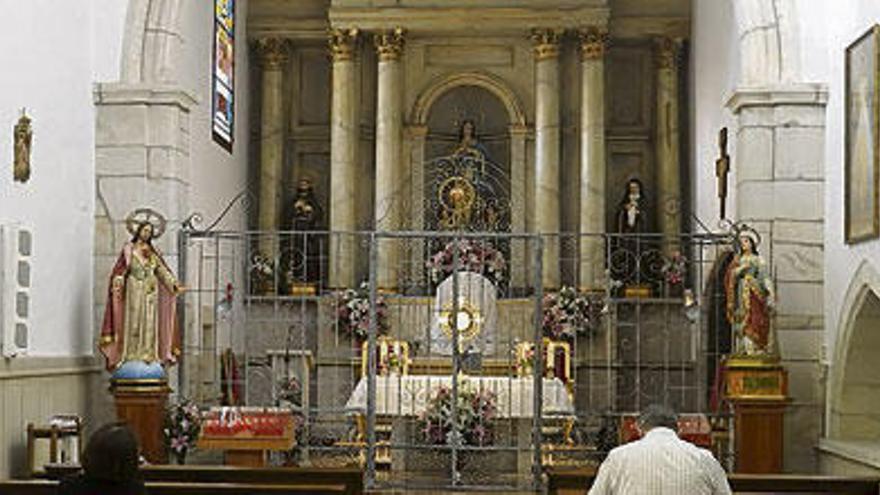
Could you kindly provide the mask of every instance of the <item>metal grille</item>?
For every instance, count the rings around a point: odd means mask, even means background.
[[[181,271],[190,290],[184,298],[185,359],[179,375],[180,391],[203,405],[285,406],[301,419],[294,451],[274,454],[273,462],[364,466],[367,486],[384,488],[539,489],[543,466],[596,464],[625,437],[628,418],[651,403],[666,403],[682,413],[705,413],[714,427],[714,446],[725,458],[731,454],[728,411],[717,409],[713,394],[719,357],[729,351],[729,329],[725,325],[717,274],[731,243],[728,236],[694,235],[671,239],[658,236],[562,235],[420,232],[180,232]],[[560,287],[545,287],[547,271],[557,271],[561,285],[574,286],[590,272],[602,283],[581,296],[591,303],[589,317],[573,338],[546,338],[548,301]],[[481,416],[455,406],[439,426],[430,414],[462,401],[492,410]],[[544,249],[553,242],[562,254],[557,263],[544,266]],[[531,346],[534,361],[520,359]],[[352,320],[367,323],[352,329]]]

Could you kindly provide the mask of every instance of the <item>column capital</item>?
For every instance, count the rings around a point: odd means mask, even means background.
[[[608,30],[604,27],[594,26],[590,26],[578,30],[578,36],[582,60],[594,60],[603,58],[608,45],[609,37]]]
[[[523,138],[528,136],[530,130],[529,126],[520,124],[510,124],[508,127],[508,131],[511,137],[519,137]]]
[[[289,51],[289,43],[287,39],[275,37],[265,37],[256,39],[254,44],[259,56],[259,60],[265,69],[280,69],[287,59]]]
[[[392,30],[388,30],[380,32],[374,35],[374,43],[380,61],[391,61],[399,59],[400,55],[402,54],[405,42],[405,31],[402,27],[397,27]]]
[[[563,32],[561,29],[536,29],[532,30],[530,37],[534,44],[535,57],[537,61],[548,59],[553,59],[558,58],[559,52],[559,45],[561,36]]]
[[[428,126],[424,125],[410,125],[406,127],[406,131],[412,139],[423,139],[427,136],[428,132]]]
[[[682,39],[678,38],[662,37],[654,38],[655,54],[658,69],[672,69],[678,65],[681,53]]]
[[[359,40],[360,31],[356,28],[350,28],[348,29],[332,29],[329,33],[328,43],[329,49],[333,62],[353,60]]]

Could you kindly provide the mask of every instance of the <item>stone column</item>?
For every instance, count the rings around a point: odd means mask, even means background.
[[[262,69],[262,101],[261,124],[258,230],[265,232],[278,231],[280,224],[282,169],[284,145],[284,115],[282,103],[283,79],[283,67],[287,57],[287,46],[285,40],[278,38],[262,38],[257,40],[256,44]],[[259,248],[262,254],[271,258],[276,257],[278,245],[277,238],[270,236],[260,237]]]
[[[511,188],[511,197],[518,201],[511,204],[511,231],[515,233],[526,232],[526,213],[527,163],[526,140],[528,133],[528,127],[520,124],[511,124],[508,128],[510,139]],[[528,241],[521,239],[514,239],[511,243],[510,266],[510,286],[514,289],[526,288],[532,280],[528,278],[529,265],[528,260]]]
[[[356,230],[356,164],[359,136],[357,90],[358,80],[355,59],[359,33],[356,29],[342,30],[337,29],[331,32],[329,43],[332,62],[331,143],[330,231],[329,285],[334,288],[355,287],[355,269],[356,237],[350,234]]]
[[[605,201],[606,179],[604,61],[605,49],[608,36],[607,31],[602,28],[592,27],[579,32],[581,57],[581,105],[580,198],[579,225],[580,236],[579,249],[579,289],[584,290],[598,290],[604,286],[604,270],[605,247],[602,236],[606,231]]]
[[[409,218],[408,229],[415,231],[424,230],[425,223],[424,200],[424,173],[425,147],[428,130],[427,126],[421,125],[412,125],[405,128],[409,143],[409,176],[408,180],[409,188],[407,195],[409,202],[408,212],[403,214]],[[408,280],[411,285],[420,286],[426,283],[424,265],[425,261],[426,239],[414,239],[408,242],[408,263],[409,267]]]
[[[535,115],[535,230],[539,233],[552,235],[544,238],[542,281],[545,288],[558,288],[560,279],[559,256],[560,209],[559,167],[560,149],[559,72],[559,45],[560,31],[548,29],[534,30],[531,38],[534,42],[535,60]]]
[[[378,89],[376,113],[376,170],[374,211],[375,215],[375,230],[379,232],[400,230],[402,221],[402,208],[404,196],[401,187],[403,181],[402,162],[403,152],[402,127],[403,121],[401,67],[400,58],[404,44],[404,34],[402,28],[397,28],[392,31],[377,34],[374,39],[378,55]],[[391,238],[379,240],[377,276],[379,289],[394,291],[398,285],[397,276],[399,265],[399,252],[400,240]]]
[[[678,248],[678,237],[681,232],[681,180],[679,120],[678,84],[680,41],[664,37],[655,40],[657,68],[657,86],[656,90],[657,106],[657,128],[656,142],[657,178],[658,189],[657,194],[658,221],[660,232],[667,238],[663,248],[664,254],[669,255]]]

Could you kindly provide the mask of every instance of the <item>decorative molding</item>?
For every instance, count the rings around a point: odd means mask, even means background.
[[[403,52],[405,41],[405,30],[400,27],[395,28],[395,29],[378,33],[374,35],[374,42],[380,62],[385,61],[391,61],[398,60]]]
[[[828,101],[828,88],[826,84],[820,83],[797,83],[799,84],[779,85],[760,87],[745,87],[737,89],[728,99],[725,105],[732,113],[737,114],[745,107],[803,106],[826,106]]]
[[[98,105],[169,105],[178,107],[185,112],[189,112],[192,107],[199,105],[199,99],[193,94],[174,85],[117,83],[96,83],[93,90],[93,104]]]
[[[533,29],[530,37],[534,45],[535,61],[558,58],[559,54],[559,45],[561,36],[563,32],[561,29]]]
[[[591,26],[578,31],[580,50],[582,60],[595,60],[602,59],[605,54],[609,40],[609,34],[606,28]]]
[[[349,61],[353,59],[358,45],[360,31],[356,28],[350,28],[348,29],[334,29],[330,31],[328,42],[330,52],[333,62]]]
[[[366,8],[358,7],[330,7],[328,14],[330,25],[334,28],[346,29],[357,28],[373,31],[388,30],[400,26],[409,32],[424,36],[449,34],[473,29],[477,25],[482,36],[510,35],[515,36],[532,28],[575,29],[587,25],[607,25],[610,14],[609,8],[604,6],[587,6],[581,7],[542,8],[526,7],[437,7],[427,8],[381,7]]]
[[[686,39],[690,36],[691,28],[689,17],[666,17],[644,16],[613,17],[608,24],[611,38],[643,38],[661,36]]]
[[[256,40],[254,44],[259,56],[259,60],[265,70],[280,70],[284,63],[287,61],[289,52],[289,45],[286,39],[278,37],[264,37]]]
[[[496,95],[507,108],[509,120],[512,124],[526,125],[526,116],[523,107],[513,90],[501,79],[493,75],[480,72],[465,72],[446,75],[430,83],[425,90],[421,92],[415,103],[411,115],[410,124],[425,125],[429,111],[434,102],[443,94],[456,87],[463,86],[477,86],[485,89]]]

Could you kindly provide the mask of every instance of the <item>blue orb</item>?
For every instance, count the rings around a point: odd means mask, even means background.
[[[166,379],[166,374],[164,368],[159,362],[127,361],[120,365],[112,374],[112,379],[133,380],[149,380]]]

